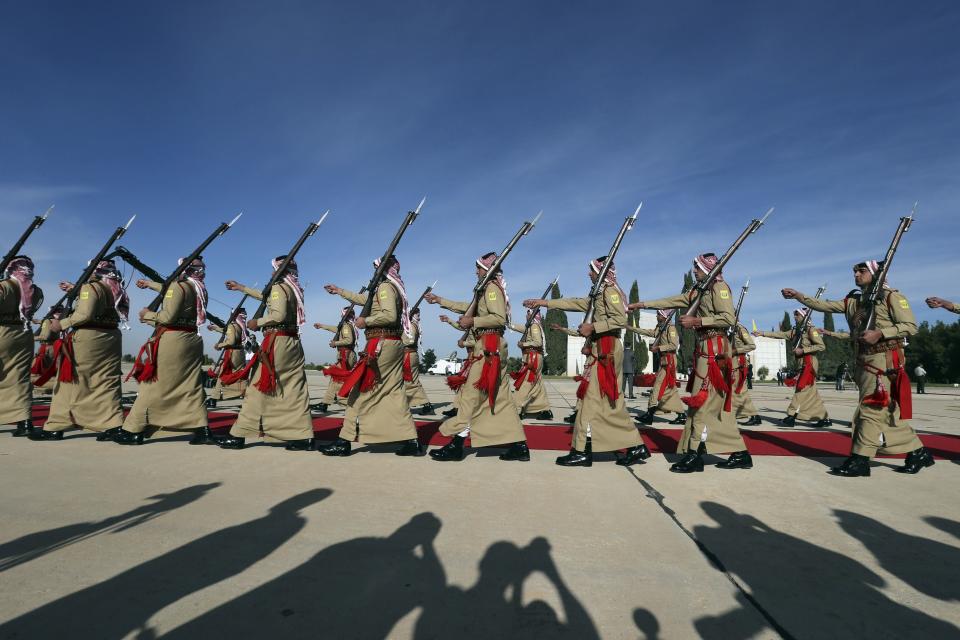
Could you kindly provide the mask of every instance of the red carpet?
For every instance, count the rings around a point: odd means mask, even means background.
[[[842,457],[849,454],[850,438],[849,434],[826,431],[762,431],[742,429],[741,432],[752,455],[820,457]],[[530,449],[564,451],[570,448],[572,430],[569,425],[527,425],[525,429]],[[652,452],[674,453],[683,430],[676,428],[647,428],[641,430],[644,441]],[[950,435],[920,435],[921,441],[938,459],[960,459],[960,436]],[[334,440],[342,423],[342,418],[330,417],[313,418],[315,434],[321,440]],[[445,444],[450,439],[438,434],[439,422],[417,422],[420,442],[436,446]],[[210,428],[217,431],[229,429],[235,420],[237,414],[217,412],[210,412]],[[48,413],[48,406],[37,404],[34,408],[35,424],[42,425]]]

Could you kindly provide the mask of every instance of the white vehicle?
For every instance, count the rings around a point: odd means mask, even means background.
[[[457,357],[456,351],[446,358],[438,359],[433,366],[428,369],[427,373],[431,375],[450,375],[458,373],[461,369],[463,363]]]

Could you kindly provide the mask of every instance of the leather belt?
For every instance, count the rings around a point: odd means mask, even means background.
[[[167,325],[160,325],[160,329],[161,328],[166,331],[175,331],[182,332],[197,333],[198,331],[197,326]]]
[[[523,354],[531,353],[529,352],[534,352],[542,354],[543,353],[543,349],[541,348],[529,347],[525,347],[520,349]]]
[[[505,328],[488,328],[484,329],[479,329],[475,331],[476,335],[479,336],[486,335],[494,333],[502,337],[505,332]]]
[[[366,339],[369,340],[373,338],[398,339],[400,338],[402,331],[401,329],[389,328],[381,328],[373,328],[365,329],[364,334]]]
[[[723,329],[715,329],[711,328],[709,329],[700,329],[696,330],[696,334],[698,339],[707,339],[721,336],[726,337],[726,331]]]
[[[873,345],[863,345],[859,348],[858,355],[865,356],[878,354],[896,350],[903,348],[902,340],[898,339],[890,339],[886,340],[883,340]]]

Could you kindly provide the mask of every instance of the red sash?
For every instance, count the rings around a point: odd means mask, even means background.
[[[798,392],[816,383],[814,369],[811,356],[809,354],[805,354],[803,358],[803,363],[801,371],[796,380],[796,391]]]
[[[912,418],[912,393],[909,378],[898,350],[890,351],[894,372],[891,389],[895,404],[900,408],[900,419],[908,420]],[[882,378],[887,372],[864,362],[863,365],[866,370],[876,375],[877,385],[875,392],[864,398],[863,405],[880,408],[889,406],[891,395],[886,390],[883,384]]]
[[[510,374],[514,382],[514,389],[519,390],[525,379],[532,384],[536,382],[540,355],[538,351],[530,350],[525,353],[524,363],[521,368],[516,372]]]
[[[52,346],[52,357],[49,365],[44,368],[40,359],[45,353],[46,344],[41,346],[41,350],[31,368],[31,373],[39,374],[33,385],[42,386],[56,374],[59,382],[73,383],[76,379],[75,357],[72,339],[73,335],[72,330],[64,333],[62,338],[55,340]]]
[[[371,389],[377,381],[379,373],[375,365],[379,343],[383,340],[399,340],[399,336],[382,336],[368,340],[363,351],[360,355],[357,362],[344,381],[337,395],[342,398],[347,398],[354,387],[358,387],[360,392],[365,392]]]
[[[411,358],[413,351],[405,350],[404,354],[402,371],[403,369],[403,378],[404,382],[412,382],[413,378]]]
[[[483,353],[483,369],[474,387],[487,395],[489,406],[493,408],[496,401],[496,394],[499,384],[499,374],[500,364],[499,345],[500,335],[494,332],[482,335]]]
[[[735,390],[736,395],[742,393],[747,377],[747,371],[748,365],[746,356],[742,354],[735,356],[737,359],[737,365],[736,369],[737,375],[737,382]]]
[[[711,386],[719,393],[725,397],[724,411],[729,412],[732,408],[731,380],[732,374],[732,367],[729,359],[725,359],[723,369],[717,361],[717,357],[724,354],[724,336],[716,336],[707,339],[707,353],[699,352],[699,346],[694,355],[695,360],[705,356],[708,360],[708,366],[707,375],[703,380],[700,390],[695,394],[680,399],[691,408],[698,408],[704,405],[709,395],[709,390]],[[694,379],[699,377],[695,369],[687,385],[687,393],[693,390]]]
[[[446,382],[449,388],[454,391],[458,391],[466,381],[469,375],[469,371],[474,361],[480,358],[473,358],[473,349],[467,349],[467,358],[463,363],[459,372],[455,374],[448,375],[446,378]]]
[[[613,407],[619,397],[619,382],[617,378],[613,355],[615,338],[611,336],[604,336],[593,342],[597,352],[595,359],[586,365],[582,375],[574,378],[580,382],[577,392],[577,397],[582,400],[588,391],[590,378],[590,367],[597,366],[598,388],[601,397],[607,397]]]
[[[141,348],[138,354],[132,370],[124,380],[128,380],[132,377],[139,383],[156,381],[157,377],[157,361],[161,335],[169,331],[175,331],[195,333],[195,328],[160,326],[155,333]]]
[[[322,371],[323,374],[330,377],[335,382],[343,383],[349,375],[351,370],[348,363],[349,356],[354,350],[349,347],[338,347],[338,359],[336,364],[332,366],[324,368]]]
[[[666,370],[664,380],[658,392],[658,401],[661,400],[666,390],[676,388],[676,358],[674,353],[667,352],[661,354],[661,366],[665,366]]]
[[[231,375],[234,371],[232,363],[232,352],[236,349],[227,347],[223,351],[223,358],[220,371],[219,373],[212,368],[207,371],[208,376],[215,379]]]
[[[254,386],[261,392],[265,394],[272,394],[277,388],[277,377],[275,365],[275,337],[280,336],[299,338],[298,332],[292,331],[272,331],[266,333],[260,349],[246,365],[243,369],[233,371],[228,374],[224,373],[220,376],[222,384],[228,386],[248,377],[256,363],[261,364],[259,377]]]

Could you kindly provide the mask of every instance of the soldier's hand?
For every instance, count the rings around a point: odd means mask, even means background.
[[[874,329],[865,331],[861,336],[860,340],[866,344],[873,345],[880,341],[884,337],[881,331]]]
[[[142,322],[146,321],[144,320],[146,315],[149,311],[149,309],[145,308],[144,308],[140,310],[138,315],[141,322]]]
[[[336,295],[340,294],[341,290],[338,286],[331,284],[327,284],[323,286],[327,292],[331,294]]]
[[[794,355],[799,357],[800,356],[804,355],[804,353],[802,349],[801,348],[797,348],[793,350]]]
[[[578,328],[578,333],[583,336],[588,337],[594,333],[594,325],[591,323],[581,323]]]
[[[74,284],[68,281],[61,281],[58,286],[62,291],[67,292],[71,291],[74,286]]]
[[[702,320],[700,317],[683,315],[680,319],[681,326],[688,329],[696,329],[702,327]]]
[[[645,309],[646,307],[644,302],[640,301],[638,302],[628,304],[628,310],[634,310]]]
[[[366,326],[366,321],[365,317],[360,317],[356,318],[355,323],[356,327],[360,329],[365,329],[367,325]]]
[[[656,353],[660,351],[660,347],[658,346],[653,346],[649,349],[651,353]]]
[[[210,331],[214,331],[216,328],[216,327],[213,323],[209,324],[205,327]]]
[[[530,309],[536,309],[546,305],[546,300],[542,299],[527,299],[523,301],[523,306]]]
[[[259,327],[259,323],[257,319],[249,319],[246,323],[248,329],[252,331],[257,329]]]
[[[440,316],[439,314],[439,319],[443,322],[449,322],[450,320],[449,316],[445,315],[446,314],[441,314]]]
[[[782,296],[786,299],[799,299],[803,294],[795,289],[789,288],[785,288],[781,290]]]
[[[474,319],[472,316],[468,316],[464,315],[459,317],[457,322],[461,328],[466,329],[473,327],[474,323]]]
[[[465,348],[465,343],[463,339],[459,339],[457,343],[458,347],[461,348]]]
[[[59,320],[54,318],[49,321],[48,328],[51,333],[58,333],[63,330]]]
[[[926,304],[931,308],[939,308],[947,306],[947,300],[937,297],[928,297],[926,300]]]
[[[242,284],[234,280],[227,280],[225,283],[226,289],[234,291],[240,291],[244,288]]]
[[[431,292],[425,295],[424,298],[429,304],[438,304],[440,300],[439,296]]]
[[[585,344],[581,349],[581,353],[586,356],[588,356],[592,355],[592,351],[590,347],[589,346]]]
[[[329,343],[329,347],[334,348],[336,348],[335,341],[336,340],[331,340]]]

